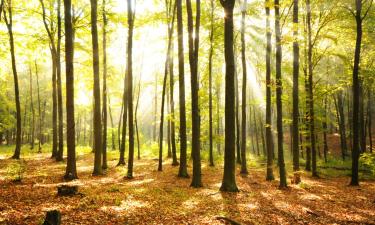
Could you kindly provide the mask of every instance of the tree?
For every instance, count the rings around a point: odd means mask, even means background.
[[[179,130],[180,134],[180,163],[178,176],[181,177],[188,178],[189,176],[187,172],[187,148],[186,125],[186,119],[185,96],[185,91],[184,68],[184,59],[183,36],[183,31],[182,8],[182,0],[177,0],[177,20],[178,42],[178,53],[179,67],[178,65],[179,71],[179,97],[180,119],[180,126]]]
[[[4,0],[4,2],[2,2],[2,7],[1,9],[3,13],[3,17],[8,31],[11,57],[12,68],[14,84],[15,97],[16,111],[16,145],[14,153],[12,157],[14,159],[19,159],[20,157],[21,145],[21,111],[20,104],[19,89],[17,69],[16,65],[15,50],[14,40],[13,33],[13,28],[12,5],[12,0]]]
[[[293,46],[293,123],[293,127],[292,131],[293,139],[292,137],[293,143],[292,149],[293,155],[293,171],[299,171],[299,53],[298,30],[299,22],[298,16],[299,6],[298,8],[299,0],[293,0],[293,39],[294,37]]]
[[[224,167],[224,173],[221,187],[220,188],[221,191],[236,192],[238,191],[235,178],[235,132],[234,134],[235,126],[235,80],[235,64],[234,60],[233,37],[233,11],[235,3],[235,0],[220,0],[221,5],[223,6],[225,15],[224,22],[224,37],[225,59],[226,68],[225,75],[225,144]]]
[[[127,0],[128,31],[127,54],[127,83],[128,87],[127,94],[128,102],[129,124],[129,149],[127,178],[133,178],[133,171],[134,151],[134,130],[133,107],[133,76],[132,59],[133,55],[132,51],[133,45],[133,33],[134,27],[135,9],[132,4],[133,0]]]
[[[37,83],[37,92],[38,106],[38,110],[39,126],[38,143],[38,152],[41,152],[42,146],[41,148],[42,143],[43,133],[42,134],[43,126],[43,118],[41,110],[41,104],[40,93],[39,76],[37,62],[35,59],[35,71]]]
[[[309,90],[308,97],[308,119],[309,123],[308,123],[310,135],[311,145],[311,152],[312,174],[314,177],[318,176],[317,172],[316,157],[316,139],[315,128],[314,107],[313,84],[313,65],[312,61],[313,53],[312,31],[311,22],[311,7],[310,0],[306,0],[307,19],[307,23],[308,45],[308,53],[307,57],[308,65],[308,87],[309,85],[308,92]]]
[[[362,16],[362,8],[363,0],[355,0],[356,10],[351,12],[355,18],[356,22],[356,41],[354,57],[353,76],[352,92],[353,102],[353,135],[352,158],[352,173],[350,185],[355,186],[359,186],[359,175],[358,177],[359,164],[360,142],[359,131],[360,127],[358,123],[359,115],[359,104],[360,98],[359,100],[360,90],[360,80],[359,76],[361,53],[361,47],[362,43],[363,29],[362,25],[363,21],[366,17],[372,5],[373,1],[371,0],[367,9]]]
[[[54,28],[55,30],[53,23],[48,21],[48,19],[46,13],[46,8],[43,0],[39,0],[41,4],[42,8],[43,23],[49,38],[52,63],[52,115],[52,119],[53,128],[52,130],[53,134],[52,153],[52,157],[55,158],[58,154],[58,149],[57,118],[58,114],[57,109],[58,111],[57,96],[57,84],[56,63],[56,57],[57,53],[55,39]],[[61,161],[63,159],[59,160],[61,159],[57,160],[57,161]]]
[[[102,33],[103,53],[103,88],[102,92],[103,104],[102,112],[103,118],[102,117],[103,129],[102,150],[102,167],[103,169],[107,169],[108,165],[107,164],[107,120],[108,122],[107,115],[107,91],[108,93],[107,86],[107,51],[106,53],[107,47],[107,25],[108,21],[106,13],[106,2],[107,1],[103,0],[102,5],[102,13],[103,25],[102,29],[103,29]],[[114,136],[112,134],[112,142],[113,140]]]
[[[278,150],[278,162],[280,178],[280,187],[283,188],[287,186],[285,164],[284,160],[283,143],[283,138],[282,104],[282,73],[281,69],[282,57],[282,50],[280,22],[280,4],[279,0],[275,0],[274,4],[275,10],[275,19],[276,53],[276,96],[277,118],[277,128]]]
[[[61,21],[61,0],[57,0],[57,40],[56,61],[56,69],[57,91],[57,99],[58,121],[58,150],[56,158],[57,161],[62,161],[63,159],[64,142],[63,125],[64,127],[63,120],[63,105],[62,92],[61,71],[61,40],[62,36]]]
[[[31,130],[30,149],[32,149],[34,148],[35,132],[35,112],[33,100],[33,87],[31,66],[29,66],[29,71],[30,89],[30,107],[32,114],[32,119],[30,128]]]
[[[95,151],[93,175],[102,175],[102,135],[101,112],[100,89],[99,64],[99,51],[98,42],[97,19],[97,0],[90,0],[91,6],[91,31],[92,37],[93,59],[93,64],[94,86],[93,90],[94,102],[94,151]]]
[[[241,165],[241,174],[248,174],[247,168],[246,153],[246,136],[247,138],[246,129],[246,108],[247,102],[246,98],[247,78],[246,56],[245,30],[245,23],[247,4],[247,0],[244,0],[243,2],[241,15],[242,13],[241,28],[241,42],[242,48],[241,46],[242,70],[243,75],[242,84],[242,113],[241,118],[242,116],[241,131],[241,160],[242,158]]]
[[[67,125],[67,165],[66,170],[65,179],[69,180],[78,179],[76,168],[75,135],[75,129],[74,106],[74,71],[73,56],[74,48],[73,37],[72,14],[71,16],[72,9],[71,4],[71,0],[64,0],[64,11],[65,33],[65,45],[66,79],[66,103]]]
[[[200,123],[199,100],[199,96],[198,91],[199,87],[198,80],[198,66],[199,44],[200,15],[200,0],[196,0],[196,12],[195,33],[194,31],[193,16],[191,2],[190,0],[186,0],[187,5],[188,25],[188,30],[189,36],[188,40],[189,46],[189,57],[191,77],[191,84],[192,116],[192,147],[193,169],[193,174],[191,186],[194,187],[202,187],[201,174],[200,144]],[[195,38],[193,35],[194,32]]]
[[[266,16],[266,36],[267,40],[266,51],[266,123],[265,127],[266,133],[267,160],[267,171],[266,180],[270,181],[274,180],[273,169],[273,149],[272,130],[272,126],[271,103],[271,97],[272,99],[271,91],[271,84],[272,86],[271,77],[271,54],[272,48],[271,39],[272,35],[270,25],[270,6],[271,2],[270,0],[266,0],[265,4]]]
[[[160,121],[159,140],[159,156],[158,167],[158,171],[162,171],[162,167],[163,139],[164,114],[165,96],[166,89],[167,85],[167,79],[169,67],[171,50],[172,45],[174,21],[175,15],[175,5],[177,4],[172,4],[173,1],[170,1],[169,4],[166,1],[167,14],[168,22],[167,20],[168,38],[167,51],[165,63],[165,66],[163,82],[162,98],[161,109]],[[172,17],[171,19],[171,15],[172,13]]]
[[[209,38],[210,42],[209,59],[209,156],[210,166],[214,166],[213,151],[213,107],[212,86],[212,79],[213,61],[214,47],[213,49],[214,29],[214,0],[211,0],[210,3],[211,8],[210,21],[210,33]]]

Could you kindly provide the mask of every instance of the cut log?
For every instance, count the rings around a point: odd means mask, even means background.
[[[46,215],[45,221],[44,221],[43,225],[60,225],[61,223],[61,213],[57,210],[50,210],[52,211],[48,211]]]
[[[78,186],[66,185],[62,185],[58,186],[58,196],[70,196],[74,195],[78,193]]]

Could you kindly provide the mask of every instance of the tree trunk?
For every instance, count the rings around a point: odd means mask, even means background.
[[[337,115],[339,127],[341,144],[342,158],[344,161],[347,154],[347,148],[346,135],[345,116],[344,112],[343,95],[342,91],[339,91],[338,95],[337,93],[337,105],[336,103],[336,99],[335,102],[337,110]]]
[[[30,107],[32,115],[31,127],[30,128],[31,132],[30,149],[34,149],[35,131],[35,112],[33,100],[33,95],[32,74],[31,67],[30,65],[29,71],[30,89]]]
[[[134,129],[133,106],[133,78],[132,59],[133,55],[132,51],[133,45],[133,36],[134,24],[135,10],[133,9],[132,0],[127,1],[128,11],[127,9],[128,17],[128,28],[127,63],[127,80],[128,90],[127,94],[128,100],[129,125],[129,146],[128,165],[127,178],[132,178],[133,176],[134,149]]]
[[[271,98],[272,98],[271,89],[272,84],[271,77],[271,53],[272,49],[271,38],[272,36],[270,24],[270,4],[271,4],[270,0],[265,0],[266,20],[266,36],[267,40],[266,53],[266,123],[265,127],[266,133],[267,160],[267,170],[266,181],[270,181],[274,180],[273,169],[273,158],[274,150],[273,152],[272,122],[271,109],[272,105]]]
[[[183,33],[182,4],[182,0],[177,0],[177,17],[178,39],[178,47],[179,69],[179,97],[180,119],[180,163],[178,176],[187,178],[189,176],[187,172],[187,148],[186,125],[186,119],[185,96],[185,91],[184,68],[184,58],[183,37]]]
[[[175,4],[168,4],[166,5],[167,11],[167,15],[169,19],[167,24],[168,28],[168,38],[167,51],[165,63],[165,68],[163,82],[162,99],[161,106],[159,138],[159,156],[158,167],[158,171],[162,171],[163,143],[163,134],[164,118],[164,114],[165,96],[167,84],[167,79],[169,67],[169,62],[170,58],[171,50],[173,35],[173,31],[175,15]],[[172,19],[171,17],[172,14]]]
[[[35,59],[35,70],[37,85],[37,90],[38,106],[38,110],[39,126],[38,143],[38,152],[41,153],[42,147],[42,142],[43,134],[42,132],[43,128],[43,124],[41,108],[40,90],[39,81],[39,76],[38,71],[37,62]]]
[[[327,122],[328,121],[327,114],[327,105],[328,99],[329,98],[325,97],[324,102],[324,112],[322,125],[323,129],[323,151],[325,162],[327,163],[328,146],[327,135],[327,129],[328,131]]]
[[[71,11],[71,0],[64,0],[65,30],[65,51],[66,73],[66,103],[67,125],[67,164],[65,178],[66,179],[70,180],[78,178],[76,168],[75,135],[75,130],[74,107],[74,74],[73,53],[74,49],[72,20]]]
[[[247,145],[246,136],[247,138],[246,129],[246,109],[247,101],[246,97],[247,81],[247,75],[246,54],[245,32],[245,23],[247,4],[247,0],[244,0],[241,15],[242,15],[241,20],[241,49],[242,71],[243,75],[242,82],[242,112],[241,119],[242,117],[241,130],[241,174],[248,174],[247,168],[246,151],[246,143]]]
[[[4,14],[4,18],[7,28],[9,36],[10,51],[11,55],[12,67],[14,83],[15,96],[16,110],[16,145],[14,153],[12,157],[14,159],[19,159],[20,157],[21,145],[21,114],[20,101],[19,92],[18,77],[16,65],[15,50],[13,34],[13,28],[12,7],[12,2],[13,1],[9,0],[7,2],[7,7],[5,11],[5,8],[3,12]],[[8,13],[8,15],[5,14]]]
[[[57,161],[62,161],[63,159],[64,142],[63,125],[64,127],[63,120],[63,106],[62,91],[61,70],[61,40],[62,36],[61,21],[61,0],[58,0],[57,3],[57,35],[56,66],[57,90],[57,99],[58,121],[58,150],[56,158]]]
[[[198,66],[199,44],[200,15],[200,0],[196,0],[196,10],[195,33],[194,30],[193,14],[192,9],[191,2],[190,0],[186,0],[187,7],[188,25],[188,31],[189,35],[188,39],[189,47],[189,57],[191,77],[191,95],[192,104],[191,102],[192,114],[192,147],[193,169],[193,173],[191,187],[202,187],[201,174],[201,168],[200,145],[200,122],[199,101],[199,97],[198,93],[199,89]],[[193,35],[194,32],[195,38]]]
[[[285,165],[284,161],[283,142],[283,137],[282,104],[282,76],[281,72],[282,55],[281,40],[280,17],[280,7],[279,0],[275,0],[275,22],[276,44],[276,94],[277,116],[277,128],[278,150],[278,160],[280,179],[280,187],[283,188],[287,186],[286,177]]]
[[[308,39],[308,72],[309,96],[308,94],[309,100],[309,108],[308,106],[309,114],[309,126],[311,142],[311,147],[312,161],[311,159],[312,167],[312,176],[318,176],[317,172],[316,157],[316,141],[315,128],[314,107],[313,85],[313,67],[312,62],[313,48],[312,37],[311,16],[311,7],[310,0],[306,0],[307,16],[307,21],[308,29],[307,27]]]
[[[233,19],[233,11],[235,0],[220,0],[221,3],[224,9],[225,16],[224,21],[225,21],[224,32],[225,64],[226,68],[225,77],[225,144],[224,167],[224,173],[221,187],[220,188],[221,191],[238,192],[235,177],[235,108],[235,64],[233,44],[233,26],[234,28]]]
[[[103,32],[102,36],[103,50],[103,88],[102,92],[103,104],[102,113],[103,119],[102,123],[103,127],[102,156],[102,167],[104,170],[108,168],[107,161],[107,120],[108,122],[107,115],[107,96],[108,92],[107,87],[107,51],[106,53],[107,45],[107,32],[106,30],[108,21],[107,20],[105,5],[106,7],[106,2],[107,1],[103,0],[102,4],[102,10],[103,28],[102,26]]]
[[[94,166],[93,175],[102,175],[102,135],[101,112],[100,88],[99,65],[99,51],[98,42],[97,19],[97,0],[90,0],[91,6],[91,25],[93,56],[94,88],[93,86],[94,106],[94,150],[95,154],[94,159]]]
[[[172,53],[170,56],[169,70],[170,72],[170,101],[171,107],[170,105],[171,113],[171,137],[172,157],[172,166],[176,166],[179,165],[177,158],[176,142],[175,137],[175,119],[174,100],[174,58]],[[172,41],[172,45],[171,47],[172,51],[174,49],[174,45]]]
[[[210,34],[209,36],[210,40],[209,61],[209,164],[210,166],[214,166],[213,150],[213,109],[212,88],[212,84],[213,56],[214,50],[213,46],[214,28],[214,0],[211,0],[210,3],[211,8],[210,21]]]
[[[353,82],[352,86],[353,96],[353,116],[352,118],[353,122],[352,127],[353,125],[353,135],[352,158],[352,173],[350,185],[357,186],[359,185],[359,178],[358,174],[359,166],[360,143],[359,131],[360,127],[358,123],[359,117],[359,110],[360,104],[359,106],[360,98],[359,100],[360,89],[359,68],[361,52],[362,36],[363,31],[362,30],[362,23],[363,19],[361,14],[362,8],[362,0],[355,0],[356,4],[356,12],[355,16],[356,22],[356,33],[357,31],[356,44],[354,57],[353,76]]]
[[[299,50],[298,33],[298,29],[299,23],[298,16],[299,6],[298,8],[299,0],[294,0],[293,11],[293,36],[294,40],[293,45],[293,108],[292,137],[293,143],[292,141],[293,163],[293,171],[299,171]]]
[[[136,135],[137,141],[137,154],[138,152],[137,157],[139,161],[141,159],[140,152],[140,143],[138,127],[138,121],[137,117],[138,113],[138,109],[140,96],[141,82],[141,76],[139,79],[138,88],[137,99],[135,109],[135,116],[134,114],[135,122]]]
[[[368,103],[367,108],[368,106],[368,131],[369,141],[370,151],[372,154],[373,150],[372,132],[372,119],[373,115],[372,106],[372,94],[371,86],[369,87],[368,96]]]

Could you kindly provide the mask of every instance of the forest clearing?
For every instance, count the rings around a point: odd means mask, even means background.
[[[79,194],[69,197],[61,197],[57,195],[57,186],[64,184],[62,177],[64,170],[64,163],[55,164],[52,159],[48,159],[48,153],[35,154],[25,157],[25,169],[22,183],[10,182],[5,169],[0,170],[0,177],[8,177],[4,180],[0,180],[0,200],[2,204],[0,210],[0,224],[39,224],[43,222],[47,210],[58,209],[62,214],[62,224],[231,224],[219,217],[227,218],[242,224],[375,224],[375,183],[374,178],[362,182],[360,187],[348,187],[350,171],[322,170],[322,178],[311,178],[306,173],[302,173],[302,182],[298,184],[292,184],[286,189],[278,189],[278,181],[268,182],[264,180],[264,168],[261,161],[257,161],[256,157],[250,157],[249,163],[251,168],[248,176],[241,176],[237,168],[237,183],[240,188],[240,193],[223,193],[218,191],[222,174],[222,164],[211,168],[204,162],[202,166],[203,188],[197,189],[189,188],[189,179],[179,179],[176,174],[179,167],[172,167],[172,160],[165,160],[164,172],[157,171],[157,161],[151,157],[135,161],[134,167],[136,172],[134,179],[124,178],[125,168],[115,166],[117,162],[114,152],[110,152],[108,162],[109,168],[104,176],[95,177],[91,176],[92,153],[86,148],[79,148],[77,159],[77,169],[80,179],[70,183],[79,186]],[[0,168],[7,168],[12,164],[12,160],[1,160]],[[0,155],[1,159],[10,155]]]

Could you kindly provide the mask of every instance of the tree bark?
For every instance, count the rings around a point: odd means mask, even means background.
[[[193,173],[191,187],[202,187],[201,174],[201,168],[200,145],[200,123],[199,100],[199,95],[198,93],[199,89],[198,66],[199,44],[200,15],[200,0],[196,0],[196,10],[195,33],[194,30],[193,14],[192,9],[191,2],[190,0],[186,0],[187,7],[188,27],[189,39],[188,37],[189,53],[189,57],[191,77],[191,89],[192,127],[192,147],[193,169]],[[193,35],[194,32],[195,38]]]
[[[274,5],[275,3],[275,21],[276,43],[276,94],[277,116],[277,128],[278,150],[278,162],[280,178],[280,187],[283,188],[287,186],[286,177],[285,165],[284,161],[283,142],[283,137],[282,104],[282,73],[281,69],[282,57],[281,38],[280,19],[280,5],[279,0],[275,0]]]
[[[57,0],[57,40],[56,61],[56,65],[57,93],[57,97],[58,129],[58,150],[56,158],[57,161],[62,161],[63,159],[64,142],[63,125],[64,127],[63,120],[63,103],[62,92],[61,71],[61,40],[62,36],[61,21],[61,0]]]
[[[210,19],[210,33],[209,38],[210,42],[209,59],[209,164],[210,166],[214,166],[213,150],[213,108],[212,87],[212,80],[213,60],[213,56],[214,50],[213,46],[214,28],[214,0],[211,0],[210,3],[211,8]]]
[[[106,2],[107,1],[103,0],[102,5],[103,32],[102,36],[103,50],[103,83],[102,96],[103,100],[102,117],[103,115],[102,122],[103,127],[102,156],[102,167],[104,170],[108,168],[107,161],[107,123],[108,119],[107,113],[108,115],[107,108],[107,98],[108,93],[107,86],[107,51],[106,53],[107,47],[107,26],[108,22],[106,12]]]
[[[299,50],[298,31],[299,21],[298,17],[299,5],[298,7],[299,2],[298,0],[294,0],[293,11],[293,36],[294,40],[293,45],[293,109],[292,136],[293,143],[292,141],[293,163],[293,171],[299,171]]]
[[[233,11],[235,0],[220,0],[222,6],[223,6],[225,15],[224,22],[224,40],[226,72],[225,73],[225,143],[224,166],[224,173],[221,187],[220,188],[221,191],[238,192],[235,176],[235,107],[235,68],[233,42],[233,26],[234,28],[233,19]]]
[[[272,105],[271,98],[272,98],[271,89],[272,84],[271,79],[271,47],[272,49],[271,38],[272,36],[270,24],[270,7],[271,1],[269,0],[265,0],[266,20],[266,37],[267,41],[266,52],[266,123],[265,127],[266,133],[267,160],[267,170],[266,181],[270,181],[274,180],[273,169],[273,154],[272,120],[271,109]]]
[[[94,86],[93,90],[94,102],[94,150],[95,154],[94,159],[94,166],[93,175],[102,175],[102,135],[101,112],[100,88],[99,65],[99,51],[98,42],[97,19],[97,0],[90,0],[91,6],[91,27],[93,55],[93,64]]]
[[[158,167],[158,171],[162,171],[163,147],[163,134],[164,118],[164,114],[165,96],[167,84],[167,79],[169,67],[169,62],[170,58],[171,50],[173,35],[173,29],[175,14],[175,4],[168,4],[166,5],[167,9],[167,16],[169,20],[167,25],[168,27],[168,38],[167,51],[165,63],[165,68],[163,82],[162,98],[161,107],[160,121],[159,136],[159,156]],[[170,18],[170,17],[172,13],[172,18]],[[174,11],[171,13],[172,9]]]
[[[16,65],[15,50],[13,32],[13,28],[12,7],[12,2],[11,0],[7,0],[6,5],[7,7],[3,10],[4,15],[4,19],[7,27],[9,38],[10,49],[11,57],[12,68],[14,83],[15,96],[16,110],[16,145],[14,153],[12,157],[14,159],[19,159],[20,157],[21,145],[21,132],[22,134],[21,127],[21,112],[20,103],[19,90],[18,77]]]
[[[66,103],[67,125],[67,165],[66,170],[65,179],[72,180],[78,178],[76,168],[75,135],[75,129],[74,106],[74,74],[73,53],[74,49],[73,36],[72,17],[71,12],[72,11],[71,4],[71,0],[64,0],[65,39],[65,51],[66,73]]]
[[[355,0],[356,6],[356,11],[355,15],[356,23],[356,31],[357,33],[355,51],[354,55],[353,78],[352,88],[353,96],[353,115],[352,119],[353,133],[352,159],[352,173],[350,185],[355,186],[359,186],[359,178],[358,174],[359,166],[360,142],[359,132],[360,127],[358,123],[359,117],[359,110],[360,104],[359,106],[360,98],[359,100],[360,89],[359,68],[361,52],[362,36],[363,33],[362,26],[363,19],[361,14],[362,10],[362,0]]]
[[[241,119],[242,117],[241,130],[241,174],[248,174],[247,166],[246,153],[246,146],[247,142],[246,137],[247,139],[246,126],[247,123],[246,118],[246,109],[247,101],[246,97],[247,83],[247,75],[246,54],[245,32],[245,24],[246,14],[247,4],[247,0],[244,0],[242,8],[241,17],[241,49],[242,71],[242,76],[243,74],[242,83],[242,112]]]
[[[184,68],[184,58],[183,37],[183,33],[182,4],[182,0],[177,0],[177,19],[178,41],[178,47],[179,69],[179,97],[180,119],[180,163],[178,176],[187,178],[189,176],[187,172],[187,148],[186,125],[186,119],[185,96],[185,91]]]
[[[127,4],[128,22],[128,32],[127,55],[127,82],[128,88],[127,92],[128,102],[129,124],[129,146],[128,165],[127,178],[133,178],[133,172],[134,152],[134,134],[133,101],[133,70],[132,66],[133,62],[132,60],[133,54],[132,50],[133,46],[133,35],[134,25],[135,9],[133,8],[133,4],[132,0],[127,0]]]
[[[313,69],[312,60],[313,48],[312,37],[311,16],[311,7],[310,0],[306,0],[307,15],[307,19],[308,47],[308,72],[309,96],[308,94],[309,100],[309,108],[308,106],[309,114],[309,125],[311,144],[311,152],[312,158],[311,156],[312,170],[312,176],[318,176],[317,172],[316,147],[315,123],[314,112],[314,105],[313,84]]]

